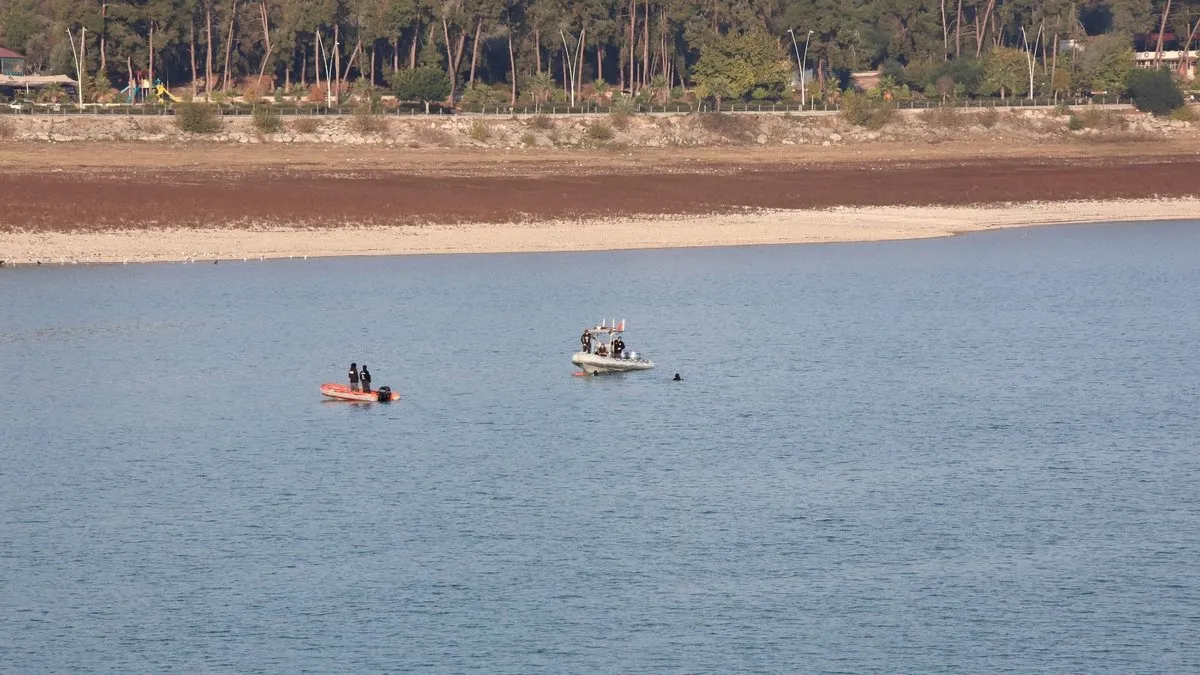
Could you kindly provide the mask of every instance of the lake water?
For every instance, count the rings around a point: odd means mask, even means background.
[[[0,542],[0,672],[584,672],[1175,673],[1200,671],[1200,368],[1200,222],[1030,229],[916,242],[605,253],[372,258],[0,270]],[[655,372],[574,378],[568,359],[584,326],[612,317],[628,319],[627,344],[659,363]],[[343,380],[350,361],[370,364],[375,383],[404,393],[398,405],[322,402],[318,383]]]

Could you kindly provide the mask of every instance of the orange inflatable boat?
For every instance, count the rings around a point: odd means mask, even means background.
[[[399,392],[393,393],[389,387],[381,387],[370,392],[365,392],[353,390],[347,385],[334,383],[323,383],[320,388],[323,395],[336,399],[360,402],[387,402],[400,400]]]

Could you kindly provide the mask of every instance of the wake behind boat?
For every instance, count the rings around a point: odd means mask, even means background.
[[[654,363],[647,359],[641,358],[636,351],[627,351],[621,336],[625,330],[624,319],[618,325],[615,319],[610,326],[605,320],[600,325],[585,330],[581,338],[582,349],[572,355],[571,362],[582,370],[584,374],[591,375],[654,369]]]
[[[400,400],[399,392],[392,392],[390,388],[385,386],[375,390],[366,392],[352,388],[348,385],[336,383],[325,383],[320,386],[321,393],[328,397],[343,400],[361,402],[388,402]]]

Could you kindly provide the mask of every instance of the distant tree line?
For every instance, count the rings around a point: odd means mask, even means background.
[[[665,100],[688,88],[709,99],[775,99],[792,94],[793,73],[799,60],[815,75],[808,94],[835,97],[852,71],[881,70],[880,90],[887,96],[919,95],[946,99],[974,95],[1019,96],[1121,89],[1131,69],[1136,36],[1152,50],[1194,47],[1200,25],[1200,0],[261,0],[0,0],[0,45],[25,53],[30,71],[76,74],[70,34],[83,50],[88,89],[96,96],[126,82],[136,73],[199,94],[244,90],[297,92],[330,85],[340,93],[353,86],[405,87],[421,82],[426,91],[441,91],[443,84],[427,82],[434,69],[445,75],[447,93],[493,104],[577,95],[608,96],[619,91],[644,100]]]

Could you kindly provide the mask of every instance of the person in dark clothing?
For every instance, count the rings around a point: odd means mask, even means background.
[[[623,341],[618,337],[613,341],[612,346],[612,356],[615,358],[622,358],[625,345]]]
[[[359,391],[359,375],[356,363],[352,363],[349,370],[350,389],[353,391]]]
[[[359,376],[361,384],[361,388],[363,392],[370,393],[371,391],[371,376],[367,368],[367,365],[364,363],[360,370]]]
[[[673,380],[674,381],[681,381],[682,379],[679,373],[675,373]]]
[[[589,330],[585,330],[581,337],[581,342],[582,348],[585,353],[591,353],[592,341],[592,336]]]

